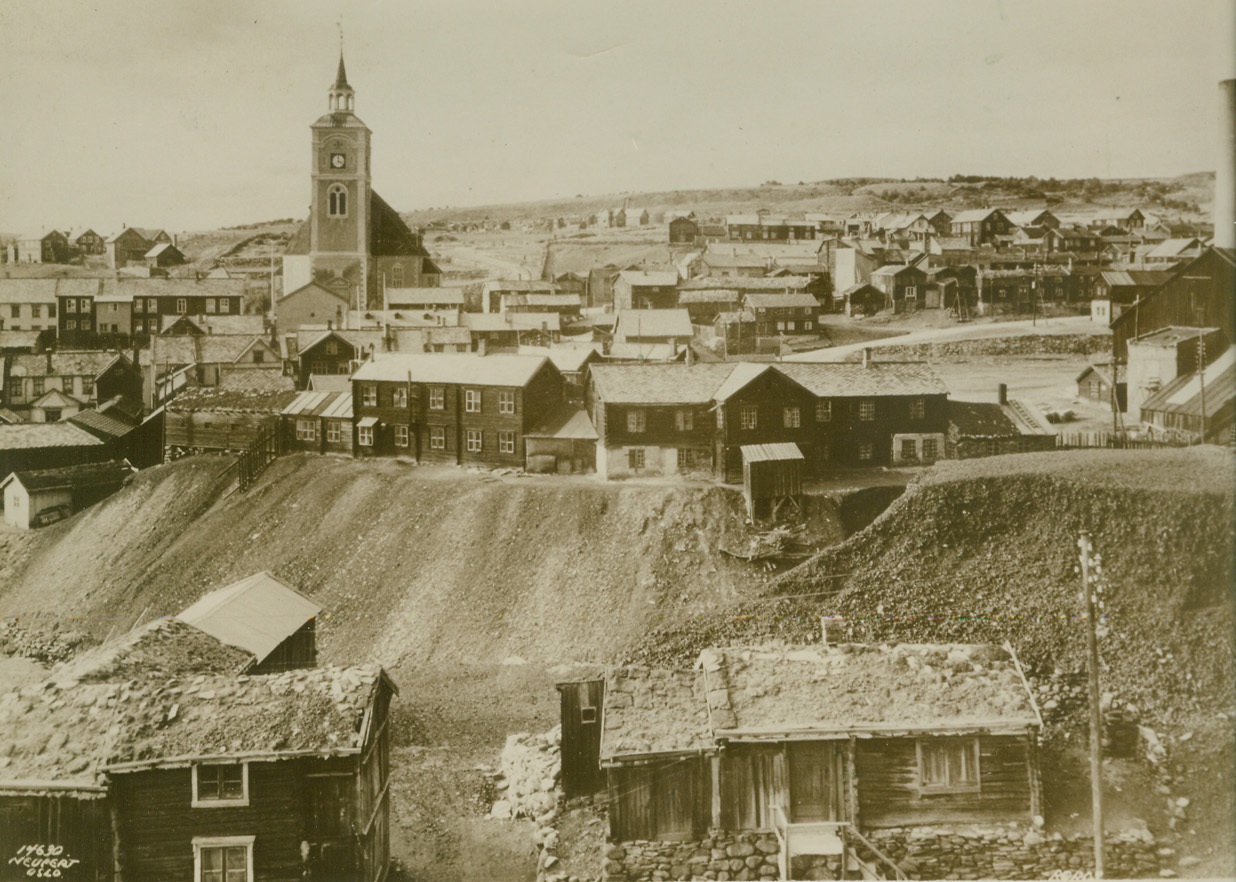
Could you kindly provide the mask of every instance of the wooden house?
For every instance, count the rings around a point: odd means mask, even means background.
[[[712,289],[694,289],[683,291],[678,297],[678,306],[686,309],[693,325],[712,325],[722,312],[734,312],[740,308],[742,296],[737,288],[729,287],[719,287]]]
[[[148,268],[165,268],[183,265],[188,262],[188,258],[178,248],[174,243],[162,242],[151,248],[143,257]]]
[[[1236,347],[1229,347],[1217,358],[1199,370],[1177,376],[1144,399],[1140,406],[1140,422],[1150,436],[1173,443],[1214,443],[1230,445],[1236,443],[1234,415],[1236,408]]]
[[[578,405],[564,404],[547,416],[542,423],[525,433],[526,469],[529,473],[584,474],[594,472],[596,463],[597,434],[586,411]]]
[[[514,352],[525,346],[550,346],[561,338],[562,316],[553,312],[511,312],[507,313],[465,313],[462,317],[463,327],[470,336],[468,348],[464,351],[482,352]]]
[[[885,300],[884,292],[869,282],[858,282],[841,291],[834,298],[839,304],[836,311],[843,312],[848,316],[872,316],[884,308]]]
[[[303,391],[282,412],[282,432],[285,444],[288,450],[322,453],[332,452],[351,453],[353,436],[352,426],[353,418],[350,379],[346,379],[350,391]]]
[[[981,245],[994,244],[998,236],[1005,236],[1012,232],[1014,224],[1000,209],[987,208],[962,211],[952,217],[950,221],[951,238],[964,238],[971,247]]]
[[[11,472],[0,484],[4,500],[4,519],[6,523],[23,530],[43,526],[56,520],[64,519],[116,492],[132,475],[135,470],[127,461],[98,462],[45,470]]]
[[[553,295],[559,290],[552,281],[522,280],[489,280],[482,285],[482,312],[491,313],[506,312],[509,305],[517,303],[527,305],[526,300],[520,301],[516,299],[516,295]],[[575,304],[578,310],[579,302]]]
[[[139,402],[141,395],[141,375],[126,355],[118,352],[61,349],[36,355],[16,355],[0,358],[1,392],[0,403],[35,422],[53,422],[96,406],[100,402],[116,396]]]
[[[828,856],[849,866],[864,830],[1000,822],[1027,829],[1042,809],[1037,740],[1043,724],[1013,650],[1008,646],[947,644],[841,645],[739,647],[703,650],[693,670],[611,669],[600,683],[559,684],[563,708],[578,715],[579,721],[563,719],[562,754],[581,767],[593,748],[603,774],[611,843],[665,841],[726,849],[740,832],[759,831],[777,844],[746,867],[761,878],[801,878],[799,861]],[[569,785],[580,790],[596,779],[576,774]],[[949,670],[946,677],[924,677],[922,670]],[[609,851],[621,862],[623,850]]]
[[[413,355],[391,354],[362,365],[352,377],[354,422],[353,454],[357,456],[410,456],[421,462],[445,462],[496,467],[523,467],[526,460],[525,436],[565,400],[562,375],[548,358],[513,355],[429,354]]]
[[[190,453],[213,452],[242,452],[261,436],[277,433],[281,414],[296,396],[289,378],[282,377],[279,372],[261,371],[260,384],[252,376],[240,375],[237,382],[226,382],[214,387],[191,386],[164,405],[164,440],[165,458],[171,459]]]
[[[41,331],[49,328],[55,330],[57,303],[56,290],[65,279],[24,279],[0,278],[0,331]]]
[[[1143,402],[1154,396],[1180,376],[1193,374],[1222,355],[1230,344],[1230,339],[1220,328],[1209,328],[1171,326],[1152,331],[1128,342],[1125,362],[1127,381],[1127,410],[1135,417],[1140,414]]]
[[[70,244],[78,250],[81,255],[103,255],[106,250],[106,239],[92,229],[87,228],[83,230],[75,230],[69,238]]]
[[[70,243],[62,232],[54,230],[20,235],[16,241],[16,261],[20,263],[67,263],[70,258]]]
[[[1112,361],[1108,360],[1088,365],[1076,378],[1078,397],[1099,402],[1108,407],[1112,407],[1113,383],[1115,384],[1116,407],[1121,413],[1127,410],[1127,377],[1125,364],[1117,365],[1113,376]]]
[[[0,473],[6,475],[17,470],[38,470],[64,467],[84,463],[102,462],[111,458],[109,447],[105,442],[68,421],[50,423],[0,422]]]
[[[674,360],[685,350],[694,334],[688,311],[684,309],[630,309],[616,311],[610,355],[616,358],[640,360]]]
[[[108,239],[106,245],[106,250],[109,266],[113,269],[120,269],[132,264],[143,264],[147,254],[158,244],[172,244],[172,237],[160,229],[152,229],[127,227]]]
[[[711,336],[705,334],[701,335],[716,351],[718,347],[724,359],[732,355],[755,353],[759,348],[759,340],[756,333],[756,318],[749,310],[735,310],[719,312],[712,323]],[[776,343],[778,353],[780,348]]]
[[[779,294],[775,293],[749,292],[744,295],[743,307],[752,313],[756,321],[755,332],[759,337],[777,337],[787,335],[817,335],[819,330],[820,305],[814,296],[805,292]]]
[[[674,271],[647,271],[625,270],[619,273],[613,284],[613,301],[615,310],[640,309],[673,309],[678,307],[678,274]]]
[[[297,389],[308,388],[311,376],[338,375],[349,376],[361,362],[371,359],[374,354],[389,350],[391,336],[383,330],[343,330],[329,327],[322,329],[305,329],[291,337],[292,341],[286,354],[281,353],[285,363],[295,373]]]
[[[563,396],[566,403],[576,405],[582,404],[590,366],[603,362],[600,343],[590,343],[585,345],[569,344],[542,346],[520,346],[516,353],[522,356],[547,357],[561,373],[563,380]]]
[[[816,399],[812,392],[772,364],[742,362],[732,365],[726,377],[712,393],[715,431],[714,435],[716,476],[727,483],[743,483],[748,471],[743,450],[752,446],[765,446],[784,453],[784,445],[793,445],[801,453],[811,455],[816,433],[814,422]]]
[[[694,218],[689,216],[678,216],[669,221],[668,227],[669,243],[673,245],[695,245],[700,236],[700,227]]]
[[[464,310],[465,302],[463,289],[456,287],[433,287],[401,288],[389,287],[384,289],[383,294],[387,308],[427,311],[458,312]]]
[[[925,294],[923,305],[927,308],[942,308],[964,315],[973,315],[977,305],[977,269],[972,266],[940,266],[928,268],[926,272]]]
[[[1205,247],[1199,238],[1193,237],[1184,237],[1180,238],[1170,238],[1156,245],[1144,254],[1143,259],[1146,265],[1163,267],[1194,259],[1200,256]]]
[[[923,307],[926,293],[926,273],[919,267],[901,264],[888,264],[872,271],[870,275],[870,283],[885,294],[885,308],[891,308],[895,313],[913,312]]]

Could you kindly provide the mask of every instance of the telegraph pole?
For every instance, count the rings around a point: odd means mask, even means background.
[[[1099,663],[1096,628],[1097,588],[1092,585],[1090,576],[1092,545],[1088,531],[1082,531],[1078,543],[1080,551],[1080,565],[1084,599],[1086,607],[1090,718],[1090,758],[1092,793],[1092,820],[1096,879],[1104,878],[1104,848],[1103,835],[1101,730],[1102,724],[1100,702]]]

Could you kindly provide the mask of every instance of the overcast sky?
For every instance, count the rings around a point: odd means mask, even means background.
[[[125,224],[185,230],[307,214],[309,124],[324,111],[337,60],[339,20],[358,114],[373,129],[375,189],[400,210],[643,190],[735,186],[852,176],[943,176],[960,173],[1085,177],[1172,175],[1215,168],[1219,135],[1217,82],[1234,74],[1232,1],[1044,0],[701,3],[417,0],[413,2],[82,0],[0,0],[0,231],[89,226],[107,233]]]

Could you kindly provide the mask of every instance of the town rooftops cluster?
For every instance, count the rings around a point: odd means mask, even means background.
[[[1011,647],[981,644],[842,644],[827,646],[763,646],[703,650],[692,672],[629,667],[607,671],[602,721],[601,758],[702,750],[730,738],[782,738],[795,735],[838,736],[853,733],[943,733],[976,730],[1016,732],[1042,723]]]

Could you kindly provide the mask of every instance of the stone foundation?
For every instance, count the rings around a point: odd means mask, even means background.
[[[958,826],[950,827],[897,828],[868,832],[867,837],[913,879],[1044,879],[1059,871],[1094,872],[1093,842],[1089,837],[1067,839],[1058,833],[1047,834],[1009,826]],[[1134,878],[1159,877],[1161,868],[1160,859],[1153,837],[1130,834],[1108,840],[1105,853],[1105,875],[1110,878]],[[860,851],[860,855],[868,860],[871,856]]]
[[[774,834],[751,833],[718,834],[702,840],[681,842],[634,841],[608,845],[602,878],[611,882],[664,882],[670,880],[774,880],[779,878],[778,859],[779,846]]]

